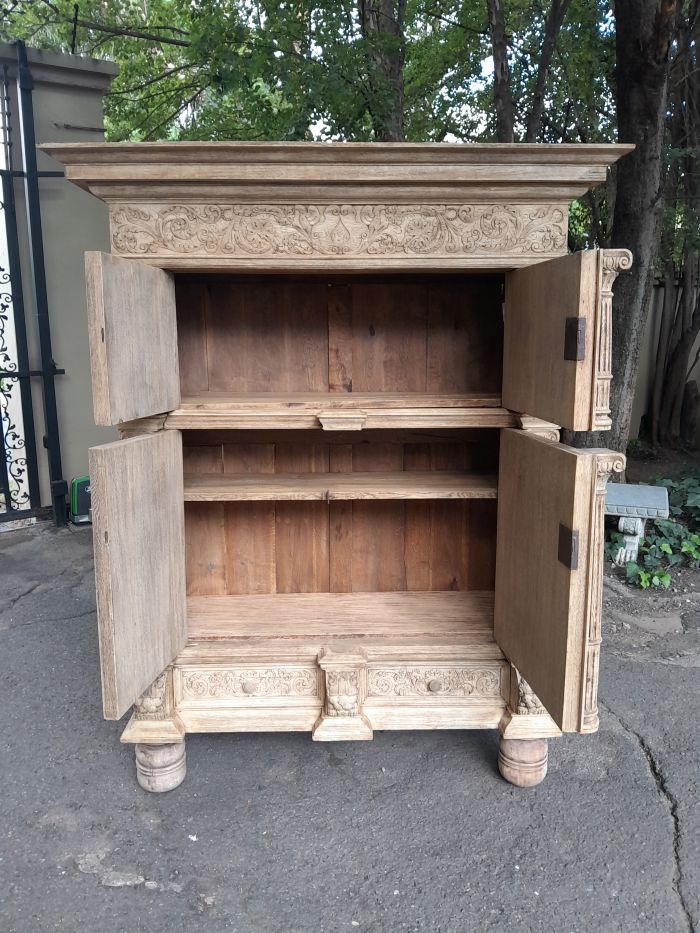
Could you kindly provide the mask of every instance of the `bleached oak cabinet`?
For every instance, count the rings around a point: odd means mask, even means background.
[[[87,254],[89,321],[96,422],[119,426],[123,439],[90,451],[104,716],[115,719],[134,707],[122,741],[136,743],[138,781],[149,790],[169,790],[184,778],[187,732],[308,731],[316,741],[371,739],[375,729],[499,729],[501,774],[513,784],[533,785],[546,773],[548,737],[597,730],[604,488],[611,472],[623,469],[623,456],[608,450],[574,450],[559,443],[559,427],[589,432],[609,428],[611,292],[615,276],[632,265],[627,250],[602,250],[567,255],[568,204],[596,184],[627,146],[183,143],[48,146],[72,180],[109,204],[112,254]]]

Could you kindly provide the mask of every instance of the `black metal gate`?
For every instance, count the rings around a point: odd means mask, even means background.
[[[62,176],[63,172],[39,172],[37,166],[32,97],[32,79],[23,42],[17,42],[17,101],[22,168],[15,168],[13,156],[15,131],[10,79],[7,66],[3,69],[0,109],[2,144],[0,159],[0,494],[0,522],[51,513],[57,525],[65,524],[67,515],[67,482],[63,479],[54,379],[65,372],[56,367],[52,356],[40,208],[39,178],[50,176]],[[46,451],[52,503],[42,507],[40,489],[31,380],[40,380],[43,406],[43,445]],[[40,367],[31,370],[25,309],[25,294],[29,297],[36,319]],[[22,209],[26,234],[27,276],[23,283],[15,185],[23,183]]]

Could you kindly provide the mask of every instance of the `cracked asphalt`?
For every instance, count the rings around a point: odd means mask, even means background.
[[[543,785],[526,792],[502,782],[496,771],[497,738],[494,732],[381,732],[369,743],[314,744],[306,734],[198,736],[188,738],[188,777],[179,790],[160,796],[146,794],[135,783],[132,749],[118,744],[122,725],[101,718],[90,530],[43,526],[0,534],[0,775],[2,791],[0,842],[0,927],[1,933],[211,931],[266,933],[461,931],[656,931],[670,933],[700,930],[700,834],[698,726],[700,703],[700,594],[694,586],[651,598],[613,579],[607,581],[600,694],[601,728],[597,736],[572,736],[550,742],[550,771]]]

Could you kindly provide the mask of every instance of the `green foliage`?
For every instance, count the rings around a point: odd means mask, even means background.
[[[670,586],[671,578],[668,571],[674,567],[683,566],[695,569],[700,568],[700,469],[683,474],[675,479],[657,478],[653,484],[666,487],[669,495],[669,510],[672,518],[656,520],[647,524],[648,533],[640,543],[638,562],[627,562],[626,567],[626,579],[644,589]],[[623,544],[623,535],[617,531],[609,531],[606,536],[605,551],[607,557],[612,561]]]
[[[670,514],[678,521],[686,524],[694,531],[700,531],[700,469],[682,473],[678,478],[672,479],[658,478],[654,479],[654,485],[663,486],[668,490]]]
[[[297,0],[293,3],[253,0],[80,0],[76,30],[73,0],[0,0],[0,19],[6,39],[21,38],[34,47],[70,51],[74,41],[76,54],[113,59],[122,69],[105,101],[107,136],[113,140],[170,139],[375,139],[387,112],[396,106],[396,90],[372,64],[372,56],[404,52],[403,126],[407,141],[484,140],[494,139],[490,46],[485,3],[448,0],[406,0],[404,35],[364,35],[357,0]],[[571,0],[548,74],[541,141],[596,141],[614,139],[611,82],[614,42],[607,5],[600,0]],[[547,11],[530,0],[509,0],[506,11],[508,33],[512,38],[510,63],[518,133],[522,138],[533,94]],[[590,240],[584,217],[575,237],[584,243]]]

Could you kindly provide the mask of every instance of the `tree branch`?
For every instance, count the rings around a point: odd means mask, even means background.
[[[537,68],[537,73],[531,108],[528,116],[525,137],[525,142],[535,142],[541,127],[545,91],[547,78],[556,43],[570,0],[551,0],[549,12],[546,19],[543,42]]]
[[[493,92],[496,115],[496,135],[499,142],[512,143],[514,139],[514,124],[513,107],[508,60],[508,50],[506,41],[504,12],[501,0],[487,0],[487,5],[494,66]]]
[[[41,1],[51,10],[59,21],[76,25],[87,30],[100,32],[110,35],[121,37],[127,37],[185,48],[191,47],[191,41],[187,40],[161,36],[155,33],[138,29],[128,26],[112,26],[94,21],[65,15],[52,3],[47,0]],[[153,27],[157,28],[171,28],[169,27]]]

